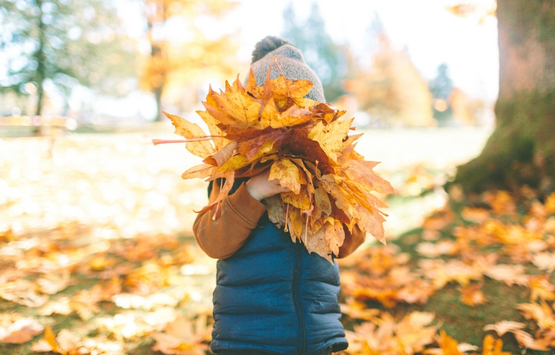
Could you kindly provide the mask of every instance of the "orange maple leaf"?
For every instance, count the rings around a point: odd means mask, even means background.
[[[437,338],[437,342],[440,348],[430,349],[423,350],[423,354],[434,355],[462,355],[468,351],[472,351],[478,348],[469,344],[463,343],[459,344],[455,339],[446,334],[446,333],[443,329],[440,330],[440,334]]]
[[[469,285],[460,289],[462,302],[470,306],[474,306],[480,304],[485,304],[486,300],[480,288],[483,285],[480,283],[474,283],[476,284]]]
[[[509,352],[504,352],[502,351],[502,347],[503,343],[501,339],[494,339],[492,335],[487,335],[484,339],[483,346],[483,350],[482,355],[511,355],[511,353]]]

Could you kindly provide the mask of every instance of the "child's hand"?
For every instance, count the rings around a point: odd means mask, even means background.
[[[268,181],[270,171],[269,169],[264,172],[256,176],[251,177],[246,183],[245,186],[250,195],[254,198],[259,201],[277,194],[291,191],[290,189],[281,186],[278,179]]]

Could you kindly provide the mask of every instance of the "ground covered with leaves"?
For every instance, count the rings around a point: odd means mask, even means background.
[[[180,147],[152,147],[148,134],[116,135],[75,135],[56,138],[0,139],[0,167],[0,318],[0,354],[204,354],[208,352],[215,262],[198,250],[190,233],[194,210],[207,204],[206,185],[203,181],[182,181],[179,177],[184,168],[196,164]],[[539,199],[534,191],[524,188],[518,198],[505,192],[489,192],[470,200],[454,188],[448,194],[441,189],[461,157],[435,164],[404,160],[395,165],[385,157],[382,172],[400,194],[384,198],[390,206],[386,230],[388,246],[370,241],[351,257],[341,260],[343,318],[350,342],[348,354],[498,354],[509,353],[548,354],[555,348],[554,282],[555,256],[555,195]],[[360,143],[360,152],[372,160],[379,140],[378,136]],[[392,151],[390,157],[401,156],[407,160],[406,152]],[[438,159],[447,151],[436,149]]]

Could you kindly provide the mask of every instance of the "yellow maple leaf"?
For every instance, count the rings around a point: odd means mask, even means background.
[[[216,109],[234,121],[234,125],[242,128],[253,127],[258,128],[258,115],[262,106],[256,100],[247,93],[241,84],[239,78],[237,78],[232,86],[226,81],[226,89],[225,93],[220,93],[212,92],[212,97],[216,105]]]
[[[555,213],[555,192],[548,196],[545,202],[545,209],[547,214],[551,214]]]
[[[169,118],[176,129],[174,133],[189,139],[201,138],[206,136],[204,131],[196,124],[190,122],[185,119],[175,115],[164,112],[165,115]],[[207,140],[202,140],[204,141],[188,142],[186,144],[187,149],[193,154],[202,158],[205,158],[210,155],[214,153],[214,148],[211,143]]]
[[[299,168],[290,160],[285,158],[274,162],[270,169],[269,181],[276,179],[278,179],[282,187],[288,188],[295,194],[299,194],[301,188]]]
[[[335,121],[326,125],[320,120],[308,133],[308,138],[317,142],[324,151],[332,160],[337,162],[338,156],[343,148],[343,141],[349,131],[353,119],[349,119],[351,120]]]
[[[261,113],[260,124],[260,128],[264,129],[268,127],[275,128],[280,128],[284,126],[280,121],[281,116],[273,97],[272,97],[264,107]]]
[[[550,283],[548,277],[544,275],[539,276],[530,278],[529,286],[531,290],[531,294],[530,299],[533,302],[539,298],[543,300],[555,300],[555,286]]]

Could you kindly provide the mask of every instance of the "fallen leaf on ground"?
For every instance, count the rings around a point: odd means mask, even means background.
[[[206,343],[210,338],[211,327],[207,326],[207,319],[206,315],[199,315],[195,321],[184,318],[179,318],[172,322],[167,324],[163,332],[152,333],[152,337],[157,341],[152,349],[166,354],[187,355],[204,355],[209,346]]]
[[[26,318],[24,319],[20,319],[11,324],[7,327],[0,327],[0,342],[16,344],[23,343],[28,341],[32,339],[35,335],[39,334],[43,331],[44,327],[34,319],[30,318]]]
[[[495,324],[486,325],[483,329],[487,331],[487,330],[491,330],[495,331],[498,335],[498,336],[502,336],[506,333],[508,332],[512,332],[516,330],[523,329],[526,325],[523,323],[519,322],[509,321],[504,320]]]

